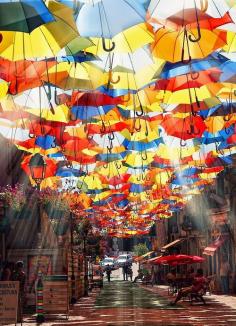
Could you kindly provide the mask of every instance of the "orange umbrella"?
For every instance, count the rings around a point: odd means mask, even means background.
[[[202,118],[198,116],[189,116],[185,118],[176,118],[170,115],[166,115],[163,120],[164,121],[160,124],[165,130],[167,133],[169,135],[180,138],[184,140],[201,137],[203,133],[206,129],[206,126]]]

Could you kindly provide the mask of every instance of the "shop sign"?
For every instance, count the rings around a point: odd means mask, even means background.
[[[0,284],[0,325],[15,324],[17,323],[17,312],[18,304],[19,286],[19,282],[17,281],[1,281]]]

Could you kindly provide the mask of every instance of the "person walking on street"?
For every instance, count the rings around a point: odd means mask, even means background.
[[[129,275],[131,282],[132,282],[133,277],[133,273],[132,266],[128,266],[128,274],[127,279]]]
[[[111,268],[109,264],[108,264],[106,268],[106,273],[108,281],[109,282],[110,282],[111,274]]]
[[[222,293],[225,294],[229,294],[229,278],[230,266],[227,260],[225,259],[223,259],[221,264],[220,267],[220,271],[221,285]]]
[[[129,267],[127,262],[126,261],[122,267],[123,276],[123,280],[126,281],[128,280],[128,267]]]

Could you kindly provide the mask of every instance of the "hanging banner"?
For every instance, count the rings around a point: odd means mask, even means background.
[[[19,286],[19,282],[17,281],[1,281],[0,284],[0,325],[15,324],[17,323],[17,314],[18,304]]]

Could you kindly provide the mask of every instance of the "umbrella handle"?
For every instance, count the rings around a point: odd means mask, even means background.
[[[191,103],[191,112],[192,116],[196,116],[197,114],[194,110],[193,103]]]
[[[206,12],[208,8],[208,0],[200,0],[201,10],[201,11]]]
[[[188,38],[191,42],[199,42],[201,38],[201,31],[199,23],[197,11],[196,6],[196,2],[195,4],[196,14],[197,28],[198,34],[196,38],[194,37],[192,37],[191,33]]]
[[[91,134],[87,134],[87,138],[88,140],[92,140],[93,139],[93,135]]]
[[[102,37],[102,46],[104,51],[106,52],[110,52],[114,50],[115,48],[115,42],[112,41],[112,46],[110,48],[106,47],[106,44],[105,39],[106,38]]]
[[[229,129],[225,128],[225,132],[228,136],[230,133],[230,127]]]
[[[190,125],[190,130],[187,130],[187,133],[190,135],[198,135],[200,131],[200,130],[196,128],[196,130],[193,124]]]
[[[56,146],[55,137],[53,141],[51,144],[51,148],[56,148],[57,144]]]
[[[101,130],[100,130],[102,134],[106,132],[106,127],[103,121],[102,120],[102,125]]]
[[[187,60],[184,59],[184,48],[183,46],[181,56],[181,60],[183,64],[189,64],[190,63],[192,59],[190,55],[189,54],[189,59]]]
[[[59,98],[58,100],[56,89],[55,90],[54,97],[54,101],[56,105],[60,105],[61,104]]]
[[[195,98],[196,96],[196,102],[199,109],[200,107],[200,102],[196,94]]]
[[[141,155],[143,161],[147,160],[147,155],[146,151],[145,152],[144,150],[145,154],[143,157],[143,153],[142,151]]]
[[[110,68],[109,73],[109,79],[108,86],[110,83],[115,84],[116,84],[120,82],[120,76],[117,77],[117,80],[114,80],[112,75],[112,71]]]
[[[151,181],[151,179],[149,175],[148,174],[145,178],[145,181]]]
[[[191,72],[191,79],[194,80],[195,80],[199,78],[199,72],[198,71],[195,71]]]
[[[225,155],[224,154],[223,150],[219,149],[219,147],[217,143],[215,144],[216,146],[216,152],[221,155]]]
[[[136,127],[136,124],[134,122],[134,127],[135,131],[139,132],[140,130],[141,132],[141,124],[139,124],[139,127]]]
[[[53,115],[55,115],[55,111],[51,102],[49,102],[50,110],[51,111]]]
[[[122,164],[117,165],[119,164],[116,162],[115,163],[116,167],[119,171],[122,167]]]
[[[33,139],[34,137],[35,139],[35,134],[29,132],[29,135],[28,133],[29,138]]]
[[[111,141],[115,139],[115,137],[114,132],[110,132],[112,133],[108,135],[109,140]]]
[[[121,101],[125,103],[126,103],[130,101],[131,97],[130,93],[126,94],[128,95],[127,99],[123,100]]]
[[[72,168],[72,163],[71,162],[67,160],[66,163],[66,167],[68,168]]]
[[[110,154],[111,154],[113,147],[112,141],[110,145],[111,146],[107,146],[107,149]]]
[[[230,114],[229,114],[225,116],[223,116],[223,120],[226,122],[230,121],[231,117],[230,118]]]
[[[140,102],[140,104],[141,111],[139,114],[137,111],[135,112],[136,116],[140,117],[143,116],[144,112],[143,108],[141,104]]]
[[[185,147],[187,145],[185,140],[181,138],[180,142],[180,146],[183,147]]]

